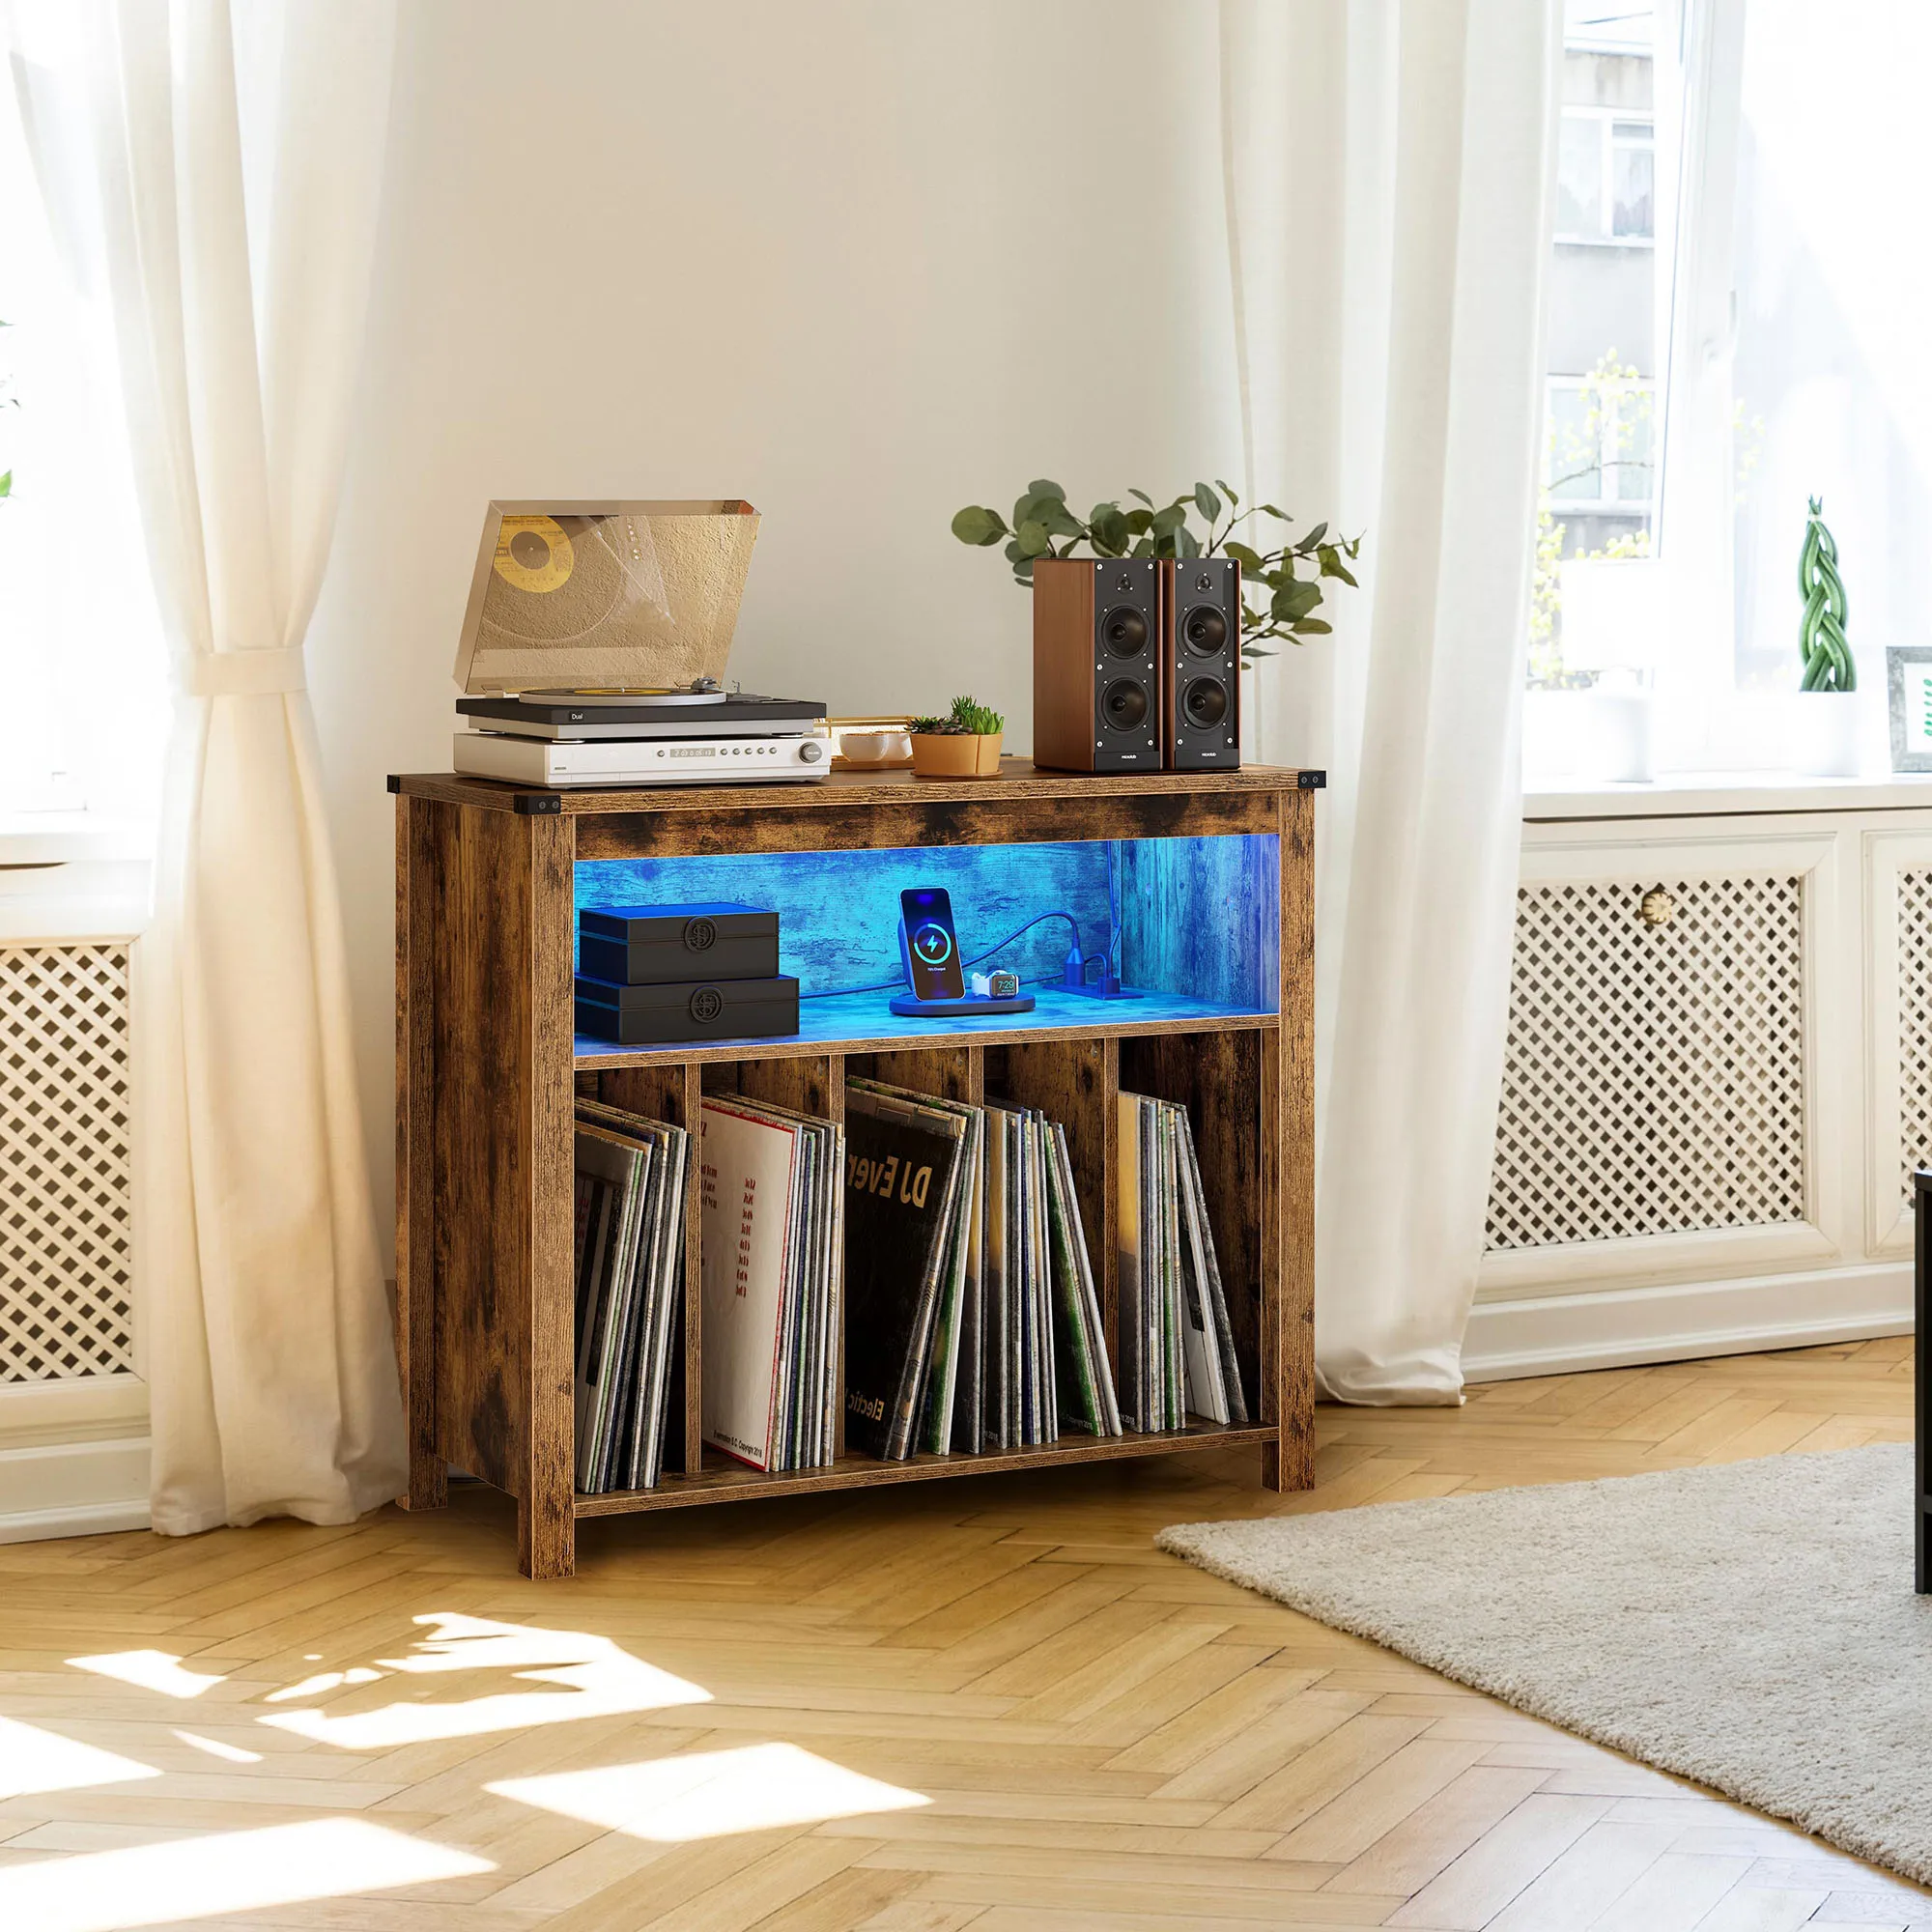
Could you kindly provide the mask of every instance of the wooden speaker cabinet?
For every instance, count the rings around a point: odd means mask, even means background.
[[[1160,668],[1165,617],[1165,567],[1155,559],[1040,558],[1034,565],[1034,763],[1040,768],[1087,772],[1151,772],[1161,770],[1164,716]]]

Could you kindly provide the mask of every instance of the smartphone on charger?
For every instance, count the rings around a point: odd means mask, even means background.
[[[906,889],[899,895],[914,995],[921,1000],[963,999],[967,995],[949,895],[944,889]]]

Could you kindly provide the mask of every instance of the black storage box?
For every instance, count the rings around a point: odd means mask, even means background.
[[[771,979],[779,974],[779,920],[777,912],[732,902],[676,905],[639,905],[582,909],[579,914],[580,966],[582,975],[618,985],[684,984],[700,973],[709,980]]]
[[[799,1031],[799,980],[781,975],[749,979],[624,985],[580,974],[576,980],[576,1026],[579,1033],[628,1046],[735,1038],[756,1038],[796,1035]]]

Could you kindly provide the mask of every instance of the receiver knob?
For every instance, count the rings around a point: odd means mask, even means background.
[[[816,763],[823,758],[823,748],[816,740],[802,743],[799,753],[800,761],[807,763]]]

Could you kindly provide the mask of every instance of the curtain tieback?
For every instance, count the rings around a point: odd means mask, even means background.
[[[184,688],[188,695],[199,696],[271,695],[305,690],[303,651],[300,646],[277,648],[246,648],[224,652],[195,652],[184,669]]]

